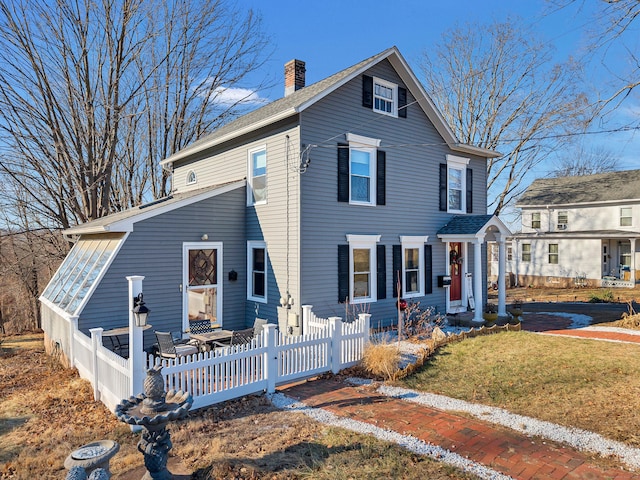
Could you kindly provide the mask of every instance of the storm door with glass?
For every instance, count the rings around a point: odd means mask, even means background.
[[[196,320],[210,320],[212,324],[222,325],[222,284],[221,280],[222,264],[222,243],[201,243],[185,244],[183,254],[183,274],[184,278],[183,299],[183,325],[187,330],[189,321]]]

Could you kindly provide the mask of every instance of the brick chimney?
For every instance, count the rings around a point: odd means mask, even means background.
[[[286,96],[304,87],[305,85],[305,74],[306,70],[304,61],[295,59],[285,63],[285,90],[284,95]]]

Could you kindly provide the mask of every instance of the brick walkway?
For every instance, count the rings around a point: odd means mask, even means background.
[[[506,428],[464,416],[378,394],[372,387],[345,384],[337,377],[328,379],[319,379],[285,387],[281,392],[310,406],[327,410],[336,415],[368,423],[403,434],[410,435],[431,444],[440,446],[469,459],[517,479],[632,479],[640,477],[621,468],[614,468],[597,462],[591,456],[569,447],[527,436]],[[573,335],[581,337],[640,342],[640,336],[614,332],[587,330],[565,330],[572,322],[565,318],[551,315],[531,314],[525,317],[523,329],[539,332]]]

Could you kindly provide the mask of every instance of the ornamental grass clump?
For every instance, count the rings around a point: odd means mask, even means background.
[[[363,353],[362,366],[368,374],[386,380],[390,380],[394,379],[400,370],[401,355],[397,346],[384,343],[370,343],[365,348]]]

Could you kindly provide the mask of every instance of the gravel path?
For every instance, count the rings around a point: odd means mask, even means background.
[[[466,472],[472,473],[483,479],[492,480],[509,480],[513,478],[436,445],[430,444],[409,435],[405,435],[363,422],[341,417],[322,409],[309,407],[281,393],[274,393],[270,398],[274,406],[291,411],[302,413],[321,423],[354,431],[359,433],[372,435],[381,440],[395,443],[417,454],[428,456],[436,460],[456,467]]]

